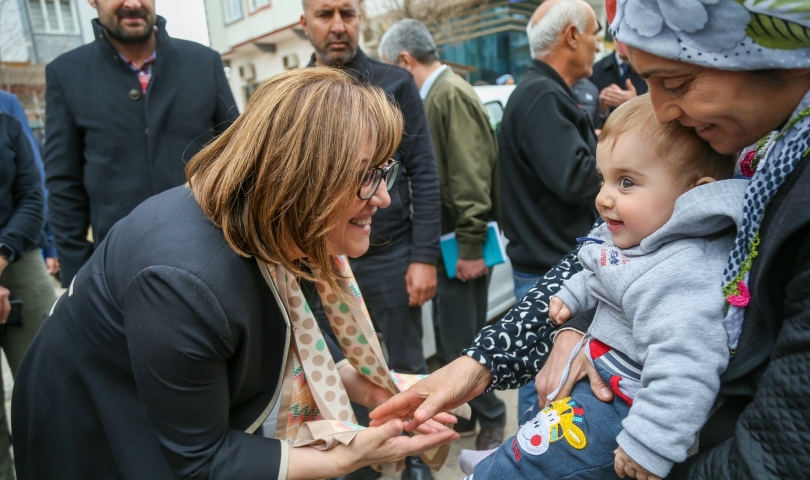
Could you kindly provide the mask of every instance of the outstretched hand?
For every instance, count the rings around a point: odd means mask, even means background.
[[[352,446],[361,461],[367,465],[375,465],[399,461],[405,457],[415,455],[446,443],[457,440],[460,436],[454,430],[446,428],[442,431],[427,434],[410,436],[403,436],[402,432],[405,425],[402,421],[393,420],[376,427],[367,428],[359,432],[353,441]]]
[[[391,420],[396,419],[409,422],[404,426],[406,431],[413,431],[432,418],[444,422],[445,417],[438,414],[461,405],[483,392],[489,384],[492,377],[487,368],[468,356],[463,356],[433,373],[404,392],[400,393],[387,401],[369,414],[372,426],[381,425]]]
[[[377,427],[366,428],[358,432],[349,445],[338,445],[332,449],[323,451],[311,447],[291,448],[289,454],[287,480],[309,480],[341,476],[365,466],[378,466],[399,461],[408,456],[412,456],[458,439],[459,435],[454,430],[446,428],[441,431],[422,435],[408,436],[402,435],[404,424],[401,420],[393,420]]]

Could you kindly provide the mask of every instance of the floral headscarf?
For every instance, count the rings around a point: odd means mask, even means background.
[[[810,2],[806,0],[618,0],[616,16],[611,25],[611,30],[616,40],[658,56],[713,68],[735,70],[748,70],[782,68],[810,68]]]
[[[793,68],[810,68],[810,0],[618,0],[616,15],[610,29],[617,40],[654,55],[706,67],[731,70],[747,70]],[[746,190],[742,221],[724,275],[723,292],[729,306],[724,323],[728,336],[728,346],[732,353],[737,346],[742,329],[746,309],[751,297],[747,284],[760,240],[760,226],[768,205],[797,164],[810,153],[810,91],[796,108],[786,124],[743,152],[739,170],[752,180]]]

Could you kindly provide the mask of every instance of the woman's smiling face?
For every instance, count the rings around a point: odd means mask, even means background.
[[[374,194],[367,200],[360,199],[356,194],[356,185],[353,191],[355,195],[351,205],[342,215],[337,226],[329,233],[329,248],[330,254],[344,254],[350,257],[355,258],[364,255],[369,247],[372,217],[376,212],[378,208],[387,208],[390,204],[390,198],[385,181],[383,179]],[[368,159],[373,152],[371,145],[367,145],[363,152],[363,158]],[[365,172],[358,172],[359,177]]]
[[[659,57],[629,46],[628,53],[631,63],[637,72],[647,80],[651,98],[658,121],[662,123],[677,121],[686,126],[691,127],[719,153],[732,154],[754,143],[786,122],[808,88],[808,71],[787,70],[780,72],[758,74],[742,71],[719,70]]]

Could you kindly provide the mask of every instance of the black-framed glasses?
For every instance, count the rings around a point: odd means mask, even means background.
[[[359,189],[357,193],[359,199],[366,200],[372,197],[376,192],[382,180],[385,180],[387,189],[390,190],[395,181],[400,164],[401,162],[391,159],[389,163],[383,167],[378,166],[370,168],[364,175]]]

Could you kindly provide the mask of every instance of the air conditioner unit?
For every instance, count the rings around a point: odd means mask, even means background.
[[[297,54],[293,53],[294,54],[285,55],[282,59],[284,68],[288,70],[300,67],[299,66],[299,58]]]
[[[255,80],[256,76],[255,67],[252,63],[247,63],[239,66],[239,73],[240,79],[246,82],[250,82]]]

